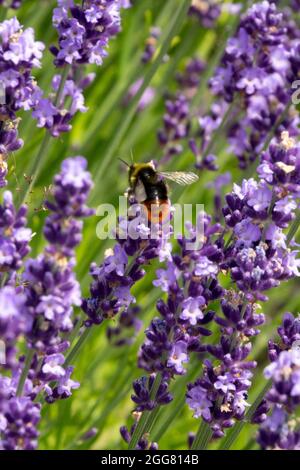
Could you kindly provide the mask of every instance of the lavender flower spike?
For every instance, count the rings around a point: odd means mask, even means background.
[[[87,163],[83,157],[75,157],[65,160],[62,164],[61,172],[54,178],[53,201],[46,201],[46,206],[51,212],[45,221],[44,234],[48,242],[44,252],[35,259],[30,259],[26,262],[25,271],[23,277],[28,286],[25,291],[27,298],[27,306],[36,325],[28,336],[29,341],[33,347],[46,353],[61,344],[60,332],[70,331],[73,327],[72,318],[73,306],[79,306],[81,302],[80,288],[73,271],[75,263],[74,250],[81,240],[82,223],[81,219],[94,213],[85,204],[92,185],[90,174],[86,170]]]
[[[17,111],[22,109],[27,111],[33,108],[34,102],[34,97],[37,87],[31,71],[35,68],[39,68],[41,64],[42,52],[45,46],[42,42],[35,41],[33,28],[23,29],[16,17],[5,21],[0,24],[0,54],[1,66],[0,70],[1,96],[0,113],[1,117],[0,126],[0,188],[6,185],[7,165],[6,161],[10,153],[19,149],[23,144],[22,140],[18,138],[18,134],[17,130],[18,126]]]

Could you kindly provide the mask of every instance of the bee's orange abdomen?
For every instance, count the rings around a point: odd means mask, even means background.
[[[170,203],[169,199],[162,200],[156,199],[152,199],[154,200],[148,200],[143,202],[143,204],[147,211],[148,217],[148,221],[154,224],[162,223],[168,219],[170,215]]]

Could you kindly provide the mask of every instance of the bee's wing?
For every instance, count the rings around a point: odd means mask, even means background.
[[[170,180],[180,185],[189,185],[197,181],[199,178],[196,174],[192,172],[187,172],[175,171],[173,172],[158,172],[158,175],[162,177],[163,178]]]

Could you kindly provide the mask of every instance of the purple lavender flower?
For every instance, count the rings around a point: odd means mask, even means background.
[[[256,423],[260,423],[257,439],[263,449],[299,450],[300,444],[300,431],[295,414],[300,402],[300,354],[299,349],[300,327],[299,318],[295,317],[289,313],[285,313],[282,324],[278,329],[278,332],[281,340],[278,344],[273,341],[269,341],[269,355],[271,362],[265,369],[264,373],[266,378],[271,381],[271,387],[264,399],[258,408],[253,420]],[[272,408],[271,415],[267,416],[265,412]]]
[[[13,202],[12,195],[9,191],[5,191],[3,195],[3,203],[0,207],[0,279],[2,280],[5,275],[7,283],[12,276],[13,278],[15,272],[20,269],[23,260],[30,250],[29,243],[33,234],[30,229],[25,226],[27,222],[26,217],[27,210],[26,206],[21,206],[18,211],[15,208]]]
[[[33,98],[36,88],[37,88],[32,74],[32,70],[41,65],[40,61],[44,47],[43,43],[34,40],[34,32],[32,28],[23,29],[16,17],[0,23],[0,33],[1,43],[0,47],[1,67],[0,72],[1,92],[2,98],[0,108],[1,119],[0,134],[0,187],[6,186],[7,165],[6,161],[9,154],[14,151],[19,149],[23,144],[22,140],[18,138],[18,134],[17,129],[18,125],[17,112],[22,109],[27,111],[33,108]]]
[[[281,125],[276,124],[290,100],[290,83],[297,74],[297,66],[294,62],[298,54],[293,50],[297,44],[296,26],[290,20],[289,16],[278,11],[274,3],[263,1],[252,6],[242,18],[237,32],[234,37],[229,39],[220,65],[210,83],[211,88],[217,99],[212,106],[210,114],[200,118],[202,143],[200,147],[200,154],[197,158],[197,165],[203,164],[202,155],[206,155],[206,150],[212,138],[212,127],[214,123],[222,122],[227,112],[230,116],[230,123],[226,129],[230,152],[238,157],[241,168],[245,168],[258,157],[269,134],[275,125],[275,136],[278,140],[283,129],[287,129],[292,136],[298,135],[299,118],[293,107],[284,119]]]
[[[148,87],[143,94],[138,104],[138,111],[142,111],[151,104],[155,96],[155,91],[153,87]],[[124,100],[124,105],[128,105],[138,92],[143,83],[143,79],[141,78],[135,81],[130,87],[126,96]]]
[[[124,220],[120,220],[117,232],[117,242],[113,248],[106,251],[103,263],[99,266],[92,264],[90,271],[93,278],[90,288],[91,297],[83,301],[82,308],[89,318],[86,322],[86,326],[91,326],[93,324],[101,324],[104,319],[113,317],[119,313],[124,309],[127,310],[130,305],[135,302],[135,298],[131,295],[131,289],[136,282],[145,276],[145,272],[143,266],[147,264],[152,260],[156,258],[165,257],[166,253],[166,245],[167,241],[164,237],[159,226],[157,237],[151,237],[150,230],[141,219],[139,214]],[[133,223],[134,230],[131,237],[130,232],[130,223]],[[125,226],[127,230],[123,233]]]
[[[201,79],[201,75],[205,69],[206,65],[203,61],[196,57],[191,59],[187,63],[183,72],[178,72],[176,76],[176,80],[180,87],[183,92],[188,99],[192,99],[195,95],[200,84]]]
[[[264,315],[255,313],[254,307],[250,304],[244,309],[239,303],[239,295],[229,291],[224,295],[228,298],[221,303],[224,317],[215,316],[215,321],[221,328],[221,337],[219,343],[215,346],[207,345],[207,351],[218,361],[215,365],[210,359],[205,361],[203,375],[192,384],[188,384],[187,399],[188,406],[194,411],[195,418],[201,417],[209,423],[213,432],[213,437],[218,438],[222,437],[225,429],[234,425],[235,421],[243,418],[248,407],[247,398],[248,390],[251,384],[251,369],[255,367],[256,363],[247,359],[251,349],[250,338],[260,333],[257,327],[264,322]]]
[[[70,131],[72,127],[70,123],[72,119],[77,112],[81,112],[83,113],[87,111],[84,102],[83,90],[94,80],[96,74],[89,74],[88,76],[76,83],[72,76],[69,76],[64,85],[59,102],[55,103],[48,97],[44,97],[41,89],[37,89],[34,95],[33,116],[37,121],[38,127],[44,127],[49,130],[49,131],[53,137],[59,137],[61,133]],[[55,75],[52,81],[52,88],[57,95],[60,86],[61,76]],[[68,106],[66,108],[66,102],[68,102]]]
[[[53,46],[51,50],[55,57],[55,65],[60,66],[67,64],[88,64],[86,63],[101,65],[107,54],[106,49],[110,39],[116,35],[120,30],[121,19],[119,9],[130,6],[129,2],[122,3],[118,0],[86,0],[81,6],[74,3],[73,0],[59,0],[58,5],[53,14],[53,22],[59,34],[59,47]]]
[[[300,403],[300,354],[299,349],[293,348],[290,350],[280,352],[277,359],[268,366],[266,368],[264,372],[266,378],[272,380],[273,385],[266,398],[269,402],[284,405],[288,412],[292,412]]]
[[[7,346],[11,342],[15,341],[21,333],[26,334],[30,329],[32,325],[32,319],[29,315],[25,305],[26,299],[23,293],[20,292],[15,288],[11,286],[4,286],[0,291],[0,338],[5,341]]]
[[[73,325],[72,320],[73,306],[81,306],[80,288],[73,271],[75,263],[74,254],[74,248],[79,244],[81,237],[82,223],[80,219],[89,216],[93,212],[85,204],[92,185],[90,174],[86,170],[86,161],[83,157],[68,158],[63,162],[60,174],[54,178],[53,201],[46,201],[46,206],[51,212],[45,222],[44,235],[48,242],[44,252],[35,259],[29,259],[26,263],[23,277],[26,282],[25,294],[27,298],[26,305],[34,321],[34,326],[28,336],[28,340],[35,348],[46,352],[54,347],[58,347],[62,340],[59,333],[72,330]]]
[[[291,7],[295,12],[299,12],[300,7],[300,3],[299,0],[292,0],[291,3]]]
[[[126,0],[85,0],[80,6],[72,0],[58,0],[58,4],[53,13],[53,23],[59,33],[58,47],[54,46],[50,48],[55,57],[55,63],[56,67],[71,66],[63,87],[60,92],[61,75],[55,75],[52,81],[52,87],[57,98],[53,100],[51,96],[46,97],[41,89],[37,88],[34,94],[33,115],[37,120],[38,126],[47,128],[53,137],[59,137],[61,133],[70,131],[72,119],[77,112],[86,112],[84,101],[83,90],[94,80],[95,74],[90,74],[78,80],[78,70],[85,64],[91,64],[102,65],[103,60],[107,53],[106,49],[110,38],[114,37],[120,30],[121,19],[120,14],[121,8],[130,8],[130,2]],[[146,101],[150,98],[145,96]]]
[[[182,152],[182,148],[180,141],[188,136],[190,124],[188,119],[189,113],[189,106],[187,98],[182,94],[178,94],[174,100],[167,100],[165,105],[166,107],[166,112],[164,116],[164,128],[158,132],[158,139],[160,144],[164,149],[164,161],[168,160],[174,155],[176,155]]]
[[[212,28],[219,17],[221,13],[221,5],[219,0],[193,0],[190,9],[190,15],[197,16],[202,25],[207,28]]]
[[[213,278],[216,273],[215,267],[211,269],[214,264],[211,259],[217,260],[221,255],[212,238],[218,233],[220,227],[211,225],[209,217],[203,214],[205,230],[205,245],[195,252],[188,249],[188,241],[185,237],[180,241],[181,255],[173,255],[172,260],[167,262],[167,270],[158,270],[159,279],[153,283],[168,293],[167,301],[159,300],[156,307],[161,317],[155,317],[146,331],[146,339],[140,349],[138,365],[149,372],[161,373],[166,387],[172,377],[186,373],[185,365],[189,360],[189,356],[192,351],[203,352],[205,348],[201,341],[202,337],[210,336],[210,331],[204,326],[210,322],[213,316],[213,312],[207,310],[207,306],[210,300],[219,298],[223,290]],[[190,227],[191,235],[195,236],[195,229]],[[207,279],[211,280],[209,288],[207,286]],[[203,269],[198,273],[200,264]]]
[[[37,441],[38,435],[37,426],[40,420],[40,415],[41,405],[37,403],[33,403],[29,397],[12,397],[7,401],[2,413],[1,433],[3,437],[0,442],[0,446],[5,450],[34,450],[37,446]]]
[[[145,46],[141,61],[145,64],[149,63],[152,59],[156,51],[157,43],[158,40],[161,34],[161,32],[160,28],[156,27],[152,27],[150,30],[150,34],[146,41]]]
[[[266,419],[260,427],[257,440],[263,450],[299,450],[300,446],[300,430],[295,427],[295,423],[286,412],[283,407],[277,405],[274,408],[271,415],[266,418]]]
[[[187,393],[187,403],[190,408],[194,412],[193,417],[198,418],[202,417],[206,420],[211,420],[211,415],[210,408],[212,407],[213,403],[208,399],[207,394],[207,390],[199,385],[195,385],[192,387],[190,387]]]
[[[227,227],[233,227],[234,242],[229,246],[227,262],[225,261],[226,268],[230,268],[232,277],[239,288],[253,299],[257,298],[264,300],[263,290],[264,291],[276,286],[284,280],[299,275],[299,263],[297,250],[292,251],[287,248],[286,237],[283,231],[295,216],[297,188],[298,181],[296,172],[287,175],[286,170],[288,163],[284,163],[287,154],[294,154],[293,164],[297,167],[298,146],[290,139],[287,133],[283,133],[281,143],[270,145],[270,150],[262,154],[262,163],[258,168],[258,172],[261,176],[261,165],[267,165],[269,152],[273,155],[277,155],[276,168],[285,168],[281,177],[275,180],[274,173],[274,181],[264,177],[258,182],[253,179],[244,180],[241,186],[235,185],[232,193],[226,196],[227,205],[223,209],[223,213]]]

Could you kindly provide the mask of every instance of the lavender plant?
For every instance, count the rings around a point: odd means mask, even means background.
[[[60,0],[35,11],[33,2],[0,1],[0,324],[0,450],[113,448],[147,450],[182,448],[205,449],[211,444],[222,449],[243,447],[267,450],[299,450],[299,318],[286,312],[275,340],[274,331],[284,311],[298,312],[299,250],[297,235],[299,224],[300,154],[297,91],[300,43],[298,2],[251,2],[240,5],[216,1],[167,0],[162,9],[159,0],[140,2],[124,0]],[[119,215],[114,242],[96,238],[95,204],[114,202],[126,188],[126,173],[116,171],[115,154],[124,159],[130,150],[138,162],[154,158],[159,170],[182,170],[196,165],[200,181],[190,188],[167,193],[172,202],[205,203],[205,208],[193,220],[185,221],[185,232],[174,242],[164,235],[164,218],[155,221],[155,238],[150,228],[151,215],[141,221],[133,208],[144,192],[141,185],[129,192],[127,217]],[[44,191],[45,195],[34,208],[30,196],[33,185]],[[178,212],[166,201],[173,218]],[[127,229],[133,223],[136,237]],[[173,430],[181,429],[177,442]]]

